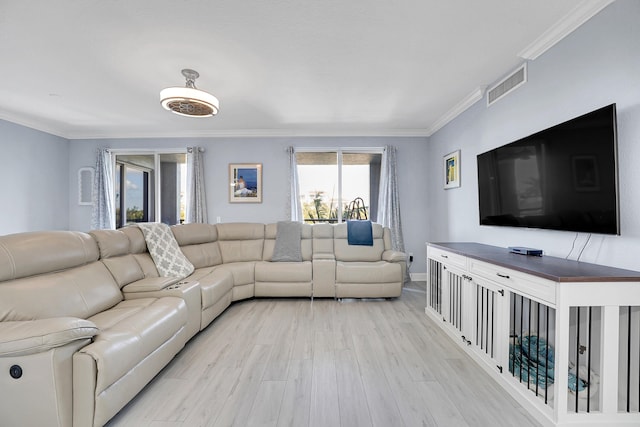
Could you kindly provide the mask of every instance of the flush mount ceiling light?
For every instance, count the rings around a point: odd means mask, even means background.
[[[192,117],[210,117],[216,115],[219,110],[219,102],[216,97],[195,87],[195,81],[199,76],[199,72],[189,69],[183,69],[182,73],[186,80],[186,87],[172,87],[163,89],[160,93],[160,98],[162,106],[166,109],[180,115]]]

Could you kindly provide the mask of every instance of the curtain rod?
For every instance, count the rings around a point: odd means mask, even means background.
[[[372,153],[370,152],[379,153],[383,153],[386,147],[382,146],[378,146],[376,147],[293,147],[294,152],[335,152],[339,151],[352,153],[363,152]]]

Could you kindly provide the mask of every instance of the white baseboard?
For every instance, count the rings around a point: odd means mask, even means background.
[[[426,281],[427,277],[426,273],[410,273],[411,282],[412,281]]]

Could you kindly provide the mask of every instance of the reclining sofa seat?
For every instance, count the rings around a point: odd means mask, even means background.
[[[185,344],[183,329],[187,320],[187,309],[183,299],[174,297],[125,300],[117,282],[105,264],[99,260],[99,251],[96,241],[86,233],[67,231],[46,231],[0,236],[0,373],[0,386],[3,396],[0,400],[0,412],[6,425],[86,426],[102,426],[137,394]]]
[[[348,231],[346,222],[334,226],[334,251],[336,262],[336,281],[335,286],[336,298],[388,298],[401,296],[406,261],[405,254],[391,250],[391,239],[390,230],[378,224],[372,224],[373,246],[350,245],[348,241]]]
[[[137,239],[137,234],[133,229],[142,234],[139,228],[130,226],[128,235],[120,230],[94,230],[89,233],[97,242],[100,252],[100,260],[108,269],[122,290],[125,299],[156,298],[171,296],[182,298],[187,306],[188,319],[183,331],[185,343],[200,330],[200,309],[201,305],[199,284],[179,280],[180,278],[159,276],[158,272],[149,254],[140,254],[136,257],[132,252],[131,236]],[[146,273],[140,265],[140,261],[147,266]],[[146,243],[144,248],[146,252]]]
[[[214,271],[214,267],[222,263],[216,243],[217,233],[215,226],[207,224],[190,224],[187,228],[171,229],[177,241],[182,244],[181,250],[189,259],[195,269],[193,274],[186,278],[164,278],[160,276],[153,260],[147,249],[145,237],[140,228],[133,226],[125,227],[110,233],[121,233],[127,236],[130,243],[130,254],[137,262],[144,274],[145,280],[134,282],[123,288],[128,298],[138,298],[147,295],[172,295],[181,297],[186,301],[189,313],[187,340],[206,327],[231,303],[231,292],[233,281],[230,274],[226,274],[222,271]],[[91,232],[97,236],[104,231]]]
[[[194,223],[190,224],[172,226],[171,229],[183,253],[194,266],[194,272],[184,280],[198,282],[201,289],[201,318],[200,331],[206,327],[231,304],[232,300],[234,282],[231,270],[222,268],[222,257],[217,240],[218,232],[215,225]]]
[[[224,270],[229,271],[233,278],[233,284],[232,301],[251,298],[255,296],[255,263],[262,260],[264,240],[264,224],[258,223],[223,223],[215,225],[218,233],[218,242]]]
[[[301,238],[300,245],[302,261],[272,261],[277,234],[277,223],[265,225],[265,235],[262,261],[256,262],[255,267],[255,297],[313,297],[312,274],[312,226],[308,224],[301,224]]]

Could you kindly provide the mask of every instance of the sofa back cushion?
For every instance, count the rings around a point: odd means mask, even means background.
[[[277,223],[274,223],[265,225],[265,237],[262,260],[266,261],[271,261],[273,256],[277,234]],[[300,240],[302,259],[304,261],[310,261],[312,258],[312,230],[313,226],[309,224],[301,224],[301,242]]]
[[[262,260],[264,240],[264,233],[265,225],[257,223],[224,223],[216,225],[218,233],[218,243],[223,263],[258,261]]]
[[[131,225],[118,229],[129,238],[129,251],[133,254],[137,254],[148,253],[146,242],[144,235],[141,229],[135,225]]]
[[[89,234],[70,231],[43,231],[14,234],[0,237],[0,321],[27,320],[67,316],[87,318],[120,302],[123,298],[118,286],[108,269],[98,260],[99,254],[97,243]]]
[[[141,229],[136,226],[129,226],[118,229],[129,238],[130,246],[130,252],[141,267],[145,277],[160,277],[154,262],[149,253],[146,245],[146,241]]]
[[[335,256],[337,261],[381,261],[382,254],[385,249],[384,236],[384,229],[380,224],[372,223],[373,246],[351,245],[348,244],[347,223],[342,223],[334,226],[334,246]]]
[[[314,224],[312,227],[313,245],[313,254],[334,254],[334,226],[330,224],[326,223],[322,223],[318,224]]]
[[[222,258],[217,240],[218,240],[218,233],[216,225],[195,223],[180,225],[175,225],[171,227],[173,233],[182,251],[189,261],[193,264],[195,268],[204,268],[218,265],[222,263]]]
[[[94,230],[89,233],[96,241],[99,247],[101,262],[107,267],[114,277],[120,288],[135,281],[143,279],[145,276],[143,271],[133,255],[130,251],[130,241],[127,235],[119,230]]]
[[[42,231],[38,232],[29,232],[0,236],[0,281],[4,281],[62,270],[87,264],[98,260],[99,254],[97,244],[88,234],[70,231]]]

